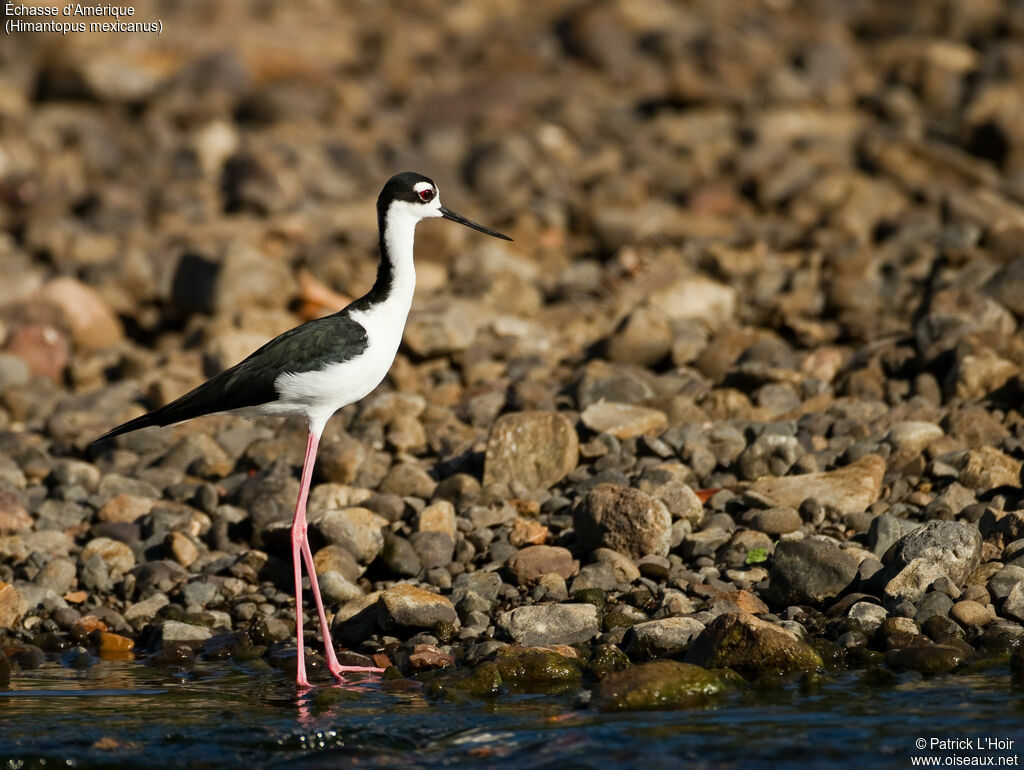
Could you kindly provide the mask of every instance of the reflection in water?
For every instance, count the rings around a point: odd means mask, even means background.
[[[417,684],[368,678],[342,686],[328,684],[298,695],[288,675],[256,665],[200,664],[186,675],[153,669],[131,662],[104,661],[87,670],[77,671],[48,664],[38,670],[18,673],[7,691],[0,691],[0,767],[49,767],[59,765],[245,767],[284,762],[322,768],[356,764],[362,767],[486,767],[615,768],[695,766],[777,767],[804,764],[822,767],[907,767],[917,737],[985,735],[1013,739],[1024,748],[1024,707],[1018,693],[1010,689],[1005,669],[932,679],[906,674],[877,688],[865,674],[846,673],[809,691],[796,686],[745,690],[699,710],[606,714],[573,708],[574,693],[562,695],[504,695],[492,701],[427,701]]]

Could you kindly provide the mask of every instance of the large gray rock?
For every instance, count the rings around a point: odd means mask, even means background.
[[[962,587],[970,574],[981,561],[982,537],[977,527],[966,522],[948,521],[932,521],[923,527],[903,536],[892,548],[888,561],[890,570],[901,570],[916,559],[923,559],[938,567],[956,585]]]
[[[501,614],[498,619],[499,626],[517,643],[524,646],[542,646],[556,644],[580,644],[588,642],[600,632],[597,608],[591,604],[552,604],[542,605],[522,606]]]
[[[365,508],[352,507],[338,510],[327,510],[311,518],[309,526],[329,544],[337,544],[345,547],[361,564],[370,564],[383,549],[384,537],[382,529],[388,523],[386,519]]]
[[[635,559],[647,554],[668,555],[671,543],[671,517],[663,502],[635,489],[609,484],[600,484],[589,492],[574,511],[574,525],[577,537],[582,546],[589,552],[601,547],[611,548]]]
[[[692,642],[705,628],[704,624],[694,618],[680,617],[671,617],[639,623],[631,627],[624,638],[624,644],[627,652],[631,657],[648,659],[679,655],[687,650]]]
[[[775,601],[785,604],[820,604],[835,598],[848,588],[856,578],[859,562],[856,556],[825,540],[809,538],[800,540],[780,542],[775,550],[770,579],[769,590]]]

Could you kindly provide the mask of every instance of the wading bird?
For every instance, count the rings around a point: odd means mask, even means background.
[[[340,665],[332,643],[307,536],[306,504],[319,440],[326,423],[336,411],[365,397],[382,381],[391,366],[399,347],[414,293],[415,277],[413,248],[415,227],[421,219],[441,217],[505,240],[510,238],[470,221],[442,206],[436,185],[428,177],[408,172],[395,175],[383,187],[377,202],[380,249],[380,262],[375,283],[366,294],[337,313],[299,325],[268,342],[248,357],[169,404],[119,426],[100,437],[97,442],[148,426],[165,426],[207,414],[230,412],[250,416],[301,416],[307,421],[308,437],[291,534],[291,545],[294,570],[298,658],[296,680],[299,687],[309,687],[305,666],[302,624],[301,563],[306,565],[324,639],[328,669],[339,682],[347,672],[380,672],[378,668]]]

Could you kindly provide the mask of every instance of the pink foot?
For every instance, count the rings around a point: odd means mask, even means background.
[[[385,671],[383,668],[371,666],[345,666],[339,665],[330,669],[331,674],[341,683],[345,683],[344,674],[349,673],[358,673],[381,674]]]

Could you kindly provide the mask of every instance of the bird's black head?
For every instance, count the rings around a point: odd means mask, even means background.
[[[430,178],[414,172],[402,172],[391,177],[383,188],[378,199],[378,215],[383,222],[390,212],[412,217],[416,220],[434,217],[442,217],[499,238],[510,240],[507,236],[479,225],[453,212],[441,205],[437,187]]]

